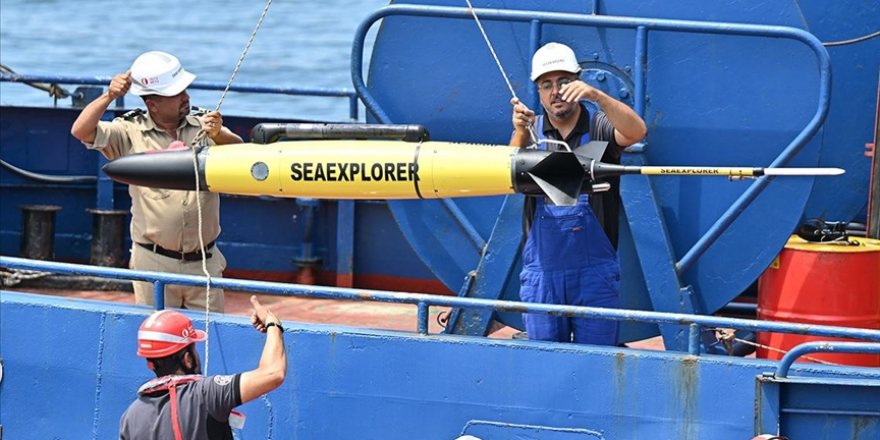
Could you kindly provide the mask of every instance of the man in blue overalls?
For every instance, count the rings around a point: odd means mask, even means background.
[[[602,307],[617,307],[619,303],[620,270],[616,251],[619,205],[618,182],[613,178],[611,192],[598,196],[581,195],[575,206],[555,206],[543,198],[527,198],[524,217],[528,237],[523,250],[520,297],[525,302]],[[592,140],[608,141],[603,161],[619,164],[620,150],[644,138],[647,130],[644,121],[628,106],[579,80],[580,67],[572,49],[560,43],[548,43],[537,51],[532,60],[531,80],[536,83],[545,112],[539,117],[516,99],[512,100],[514,130],[510,145],[524,147],[532,144],[529,128],[534,122],[538,140],[549,139],[564,141],[572,150]],[[524,314],[523,318],[529,339],[611,345],[617,344],[617,321],[560,317],[541,314]],[[580,101],[585,99],[596,103],[602,110],[592,115]],[[549,144],[549,148],[559,148],[556,144]],[[538,148],[548,148],[544,143]]]

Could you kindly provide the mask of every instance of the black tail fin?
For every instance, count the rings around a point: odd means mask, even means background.
[[[609,142],[601,141],[592,141],[584,145],[580,146],[574,150],[575,154],[582,158],[595,160],[600,162]]]
[[[579,195],[584,181],[585,171],[578,157],[574,154],[566,152],[556,152],[550,154],[529,170],[528,174],[554,204],[561,206],[570,206],[576,204]]]
[[[561,206],[570,206],[575,204],[586,180],[590,180],[587,171],[592,160],[599,161],[604,153],[608,142],[598,141],[592,141],[576,149],[572,152],[555,152],[550,154],[529,170],[529,175],[551,201],[555,204]]]

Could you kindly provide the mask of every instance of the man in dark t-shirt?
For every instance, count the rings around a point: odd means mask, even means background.
[[[618,179],[609,179],[613,189],[606,194],[580,195],[574,206],[556,206],[543,197],[527,197],[524,212],[526,239],[522,253],[523,270],[520,275],[520,297],[524,302],[613,308],[619,305],[620,269],[616,251],[619,207]],[[620,149],[641,140],[646,134],[646,124],[631,108],[580,80],[581,68],[572,49],[560,43],[547,43],[533,55],[531,77],[538,89],[545,115],[536,118],[535,113],[513,97],[512,121],[514,129],[510,145],[524,148],[537,141],[536,148],[557,150],[560,146],[547,140],[564,141],[571,150],[592,141],[608,141],[603,158],[606,162],[619,163]],[[552,341],[615,345],[617,337],[617,321],[536,314],[524,314],[523,319],[529,339]],[[592,115],[580,101],[585,99],[596,103],[601,110]],[[534,138],[530,131],[534,123]]]
[[[205,332],[193,328],[192,321],[180,312],[169,310],[156,311],[141,324],[138,334],[138,355],[147,359],[147,366],[158,376],[139,387],[137,399],[127,408],[120,421],[120,440],[167,440],[199,440],[232,439],[232,427],[241,427],[244,418],[232,409],[279,387],[283,383],[286,372],[286,357],[280,320],[253,296],[251,300],[254,309],[251,320],[255,328],[267,335],[259,365],[256,369],[247,372],[229,375],[201,376],[200,360],[194,344],[206,340]]]

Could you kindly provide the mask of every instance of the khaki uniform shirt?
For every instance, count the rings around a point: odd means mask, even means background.
[[[198,229],[197,196],[201,204],[203,237],[205,245],[217,239],[220,233],[219,214],[219,195],[215,193],[159,189],[130,185],[129,192],[132,200],[130,234],[133,242],[149,244],[153,243],[165,249],[184,252],[192,252],[199,249]],[[99,122],[94,143],[85,145],[90,149],[98,150],[107,158],[111,160],[131,154],[164,149],[173,141],[180,140],[190,146],[201,127],[200,120],[194,116],[187,116],[178,127],[176,139],[157,126],[148,114],[132,114],[109,121]],[[214,141],[207,139],[212,146]]]

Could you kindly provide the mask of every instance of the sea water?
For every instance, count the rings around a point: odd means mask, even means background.
[[[200,2],[173,0],[130,1],[106,0],[0,0],[0,62],[20,74],[70,76],[110,77],[126,70],[140,53],[152,50],[162,50],[176,55],[187,70],[196,74],[200,80],[226,84],[267,2],[260,0],[245,0]],[[351,44],[356,28],[371,13],[388,4],[388,0],[274,0],[233,83],[285,87],[315,87],[353,90],[350,66]],[[349,116],[348,98],[318,97],[292,97],[280,95],[248,95],[231,92],[223,101],[221,112],[227,114],[273,116],[322,120],[346,120]],[[4,105],[53,105],[47,93],[21,84],[0,82],[0,102]],[[192,105],[215,109],[222,92],[192,90]],[[142,106],[141,101],[129,93],[126,106]],[[377,24],[371,31],[365,52],[367,61]],[[77,86],[64,86],[70,90]]]

